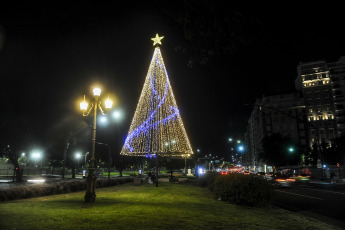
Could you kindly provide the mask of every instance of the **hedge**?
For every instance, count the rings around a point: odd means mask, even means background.
[[[274,190],[273,185],[263,178],[255,175],[246,175],[235,173],[231,173],[227,175],[221,175],[217,177],[214,182],[214,190],[216,197],[224,201],[234,204],[253,206],[263,206],[267,205],[272,204],[274,197]]]
[[[15,187],[0,188],[0,201],[6,201],[10,200],[30,198],[64,193],[75,192],[79,191],[86,190],[86,180],[74,179],[70,180],[66,180],[55,182],[47,182],[42,184],[26,185],[19,185]],[[112,178],[109,180],[105,178],[100,179],[100,178],[96,180],[96,186],[97,188],[110,186],[114,186],[118,184],[122,184],[126,183],[133,182],[133,178],[129,177],[124,177],[122,178]]]

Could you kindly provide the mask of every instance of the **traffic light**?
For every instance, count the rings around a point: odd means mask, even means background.
[[[341,164],[337,163],[337,167],[340,167],[340,165]]]

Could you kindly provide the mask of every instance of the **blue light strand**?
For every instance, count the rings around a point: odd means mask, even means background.
[[[133,152],[134,148],[128,143],[134,138],[138,136],[142,133],[146,134],[149,129],[154,128],[156,129],[160,123],[165,124],[170,120],[177,117],[179,113],[179,110],[176,108],[172,106],[170,106],[170,110],[174,110],[174,112],[170,115],[163,119],[152,124],[148,126],[147,127],[144,123],[138,127],[133,131],[129,134],[125,142],[124,146],[132,152]]]
[[[151,92],[151,103],[149,104],[152,104],[152,100],[154,100],[154,98],[152,95],[156,95],[157,93],[158,97],[157,98],[159,102],[157,107],[142,124],[132,131],[127,137],[124,146],[132,152],[135,149],[128,143],[132,142],[132,139],[138,136],[142,133],[146,134],[148,130],[149,130],[153,127],[157,127],[159,123],[161,123],[165,124],[167,118],[169,118],[171,115],[164,119],[153,124],[154,125],[149,125],[149,123],[151,123],[154,118],[154,116],[165,101],[168,92],[169,86],[168,81],[165,86],[165,90],[163,96],[161,100],[155,88],[154,80],[150,74],[150,76]],[[148,152],[150,144],[150,139],[151,135],[149,133],[149,139],[146,139],[146,142],[145,147],[147,152]],[[157,64],[158,59],[157,57],[156,62]],[[178,113],[178,111],[177,107],[175,111],[177,111]],[[154,71],[155,74],[157,72],[155,71]],[[156,70],[156,66],[155,69]]]
[[[157,116],[160,109],[165,101],[170,89],[169,79],[163,62],[157,57],[155,51],[154,65],[153,67],[154,71],[149,73],[149,80],[151,87],[150,104],[149,111],[147,111],[149,115],[145,121],[129,133],[125,141],[123,151],[129,150],[130,153],[145,153],[144,156],[151,158],[155,153],[151,151],[157,151],[156,149],[150,149],[152,143],[150,143],[151,139],[151,135],[153,135],[153,129],[157,130],[161,124],[165,125],[173,120],[176,121],[176,118],[179,118],[179,112],[178,108],[172,105],[169,106],[169,111],[163,113],[168,114],[172,112],[173,113],[163,119],[159,116]],[[162,97],[157,90],[161,87],[155,83],[156,79],[157,69],[165,72],[166,82],[164,93]],[[140,135],[144,136],[145,139],[141,143],[133,142]],[[138,145],[141,149],[136,150],[133,144]],[[155,102],[158,103],[157,107],[152,112]],[[153,123],[155,116],[160,120]],[[159,148],[157,153],[162,150],[160,151]]]

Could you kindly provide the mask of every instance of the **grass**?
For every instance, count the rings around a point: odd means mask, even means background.
[[[233,205],[214,199],[213,195],[206,189],[187,183],[175,184],[160,182],[159,187],[147,184],[135,187],[132,183],[99,189],[97,191],[96,203],[84,203],[83,197],[85,192],[79,192],[0,203],[0,229],[6,229],[199,229],[314,229],[333,229],[329,225],[310,219],[301,215],[276,208],[255,208]]]

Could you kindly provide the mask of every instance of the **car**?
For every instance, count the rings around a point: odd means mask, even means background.
[[[258,172],[257,175],[261,176],[265,176],[266,173],[264,172]]]
[[[267,180],[272,180],[272,175],[271,175],[268,173],[262,172],[258,172],[257,174],[258,176],[263,178]]]
[[[297,182],[305,183],[309,183],[310,179],[310,175],[304,174],[298,174],[293,177]]]
[[[289,187],[293,185],[296,181],[296,179],[292,178],[289,177],[289,176],[282,174],[275,174],[273,178],[274,185],[280,187]]]
[[[228,173],[228,171],[221,171],[221,175],[227,175]]]

